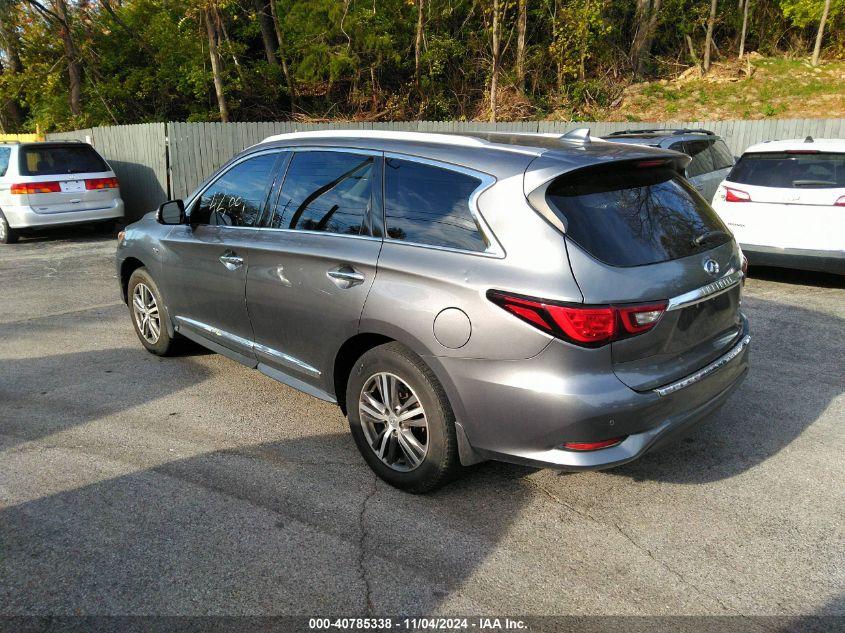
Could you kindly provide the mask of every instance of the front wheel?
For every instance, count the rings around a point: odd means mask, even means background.
[[[130,313],[135,331],[140,341],[149,352],[162,356],[170,354],[174,348],[174,339],[169,335],[167,325],[167,315],[165,305],[156,283],[146,269],[142,267],[133,272],[128,283],[127,294]]]
[[[460,469],[453,412],[442,386],[429,368],[417,355],[397,342],[376,347],[362,355],[353,368],[347,386],[346,399],[350,428],[358,449],[374,472],[386,482],[398,488],[415,493],[429,492],[447,483]]]
[[[18,233],[10,227],[7,220],[4,215],[0,212],[0,244],[11,244],[17,242],[18,238]]]

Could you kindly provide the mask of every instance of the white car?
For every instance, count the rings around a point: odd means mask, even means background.
[[[751,264],[768,265],[845,274],[845,139],[814,139],[808,137],[802,140],[787,140],[761,143],[748,148],[717,190],[713,200],[713,207],[730,228]]]
[[[90,145],[79,142],[40,142],[36,143],[0,143],[0,243],[13,243],[22,232],[63,225],[94,223],[101,223],[106,230],[113,230],[115,221],[124,217],[124,207],[115,173],[102,157]]]

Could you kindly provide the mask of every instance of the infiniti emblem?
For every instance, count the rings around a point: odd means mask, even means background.
[[[707,258],[703,263],[703,267],[705,271],[711,275],[715,275],[719,273],[720,269],[719,265],[716,261],[711,258]]]

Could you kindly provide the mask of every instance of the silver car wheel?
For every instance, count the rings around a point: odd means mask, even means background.
[[[138,283],[135,287],[133,293],[133,313],[137,328],[143,338],[149,343],[153,345],[157,343],[160,337],[160,318],[159,309],[154,295],[148,286],[143,283]]]
[[[407,472],[416,469],[424,460],[427,454],[429,437],[427,419],[422,404],[412,389],[396,375],[384,371],[371,376],[364,384],[359,400],[359,415],[363,431],[368,444],[379,459],[385,464],[396,471]]]

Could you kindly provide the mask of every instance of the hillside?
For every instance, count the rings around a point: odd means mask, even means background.
[[[607,120],[630,121],[752,119],[775,118],[834,118],[845,117],[845,61],[827,62],[813,69],[806,60],[793,60],[781,58],[765,58],[752,54],[744,63],[737,60],[715,64],[708,75],[702,76],[698,68],[691,68],[674,79],[634,84],[625,89],[617,103],[602,114]]]

